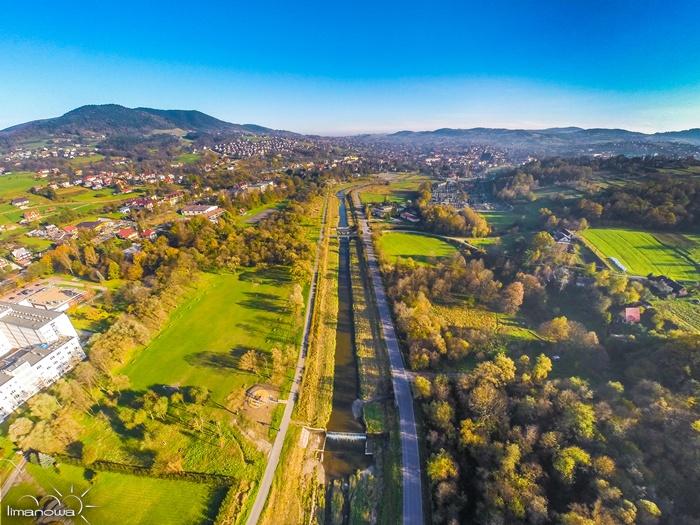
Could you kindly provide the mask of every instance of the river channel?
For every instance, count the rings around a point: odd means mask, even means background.
[[[354,344],[352,297],[350,274],[350,242],[357,242],[340,236],[339,243],[338,296],[339,300],[336,336],[335,364],[333,388],[332,411],[327,427],[327,432],[364,433],[365,429],[360,417],[361,412],[359,400],[359,379]],[[323,462],[327,481],[346,477],[358,470],[365,468],[371,464],[371,456],[365,455],[365,442],[361,440],[327,438]],[[344,191],[337,194],[339,210],[338,228],[344,228],[349,226]]]

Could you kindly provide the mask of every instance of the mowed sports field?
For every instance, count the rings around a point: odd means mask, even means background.
[[[426,235],[401,232],[387,232],[382,235],[379,242],[382,255],[392,261],[397,257],[404,258],[410,258],[421,264],[427,264],[437,258],[448,257],[456,253],[457,249],[451,244],[439,238]]]
[[[168,324],[153,341],[134,358],[121,372],[129,376],[133,389],[145,389],[155,385],[198,386],[208,388],[216,401],[222,402],[231,391],[257,382],[257,377],[238,368],[240,357],[251,348],[269,359],[269,351],[275,346],[281,349],[295,342],[298,328],[294,325],[287,304],[292,285],[285,269],[270,268],[266,270],[242,272],[238,274],[204,274],[198,285],[198,292],[174,311]]]
[[[661,233],[653,233],[635,230],[604,228],[592,228],[580,233],[588,242],[606,258],[615,257],[625,266],[629,274],[646,276],[650,273],[657,275],[662,274],[675,279],[687,281],[700,281],[700,236],[692,235]]]

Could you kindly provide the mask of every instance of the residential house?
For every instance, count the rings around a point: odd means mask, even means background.
[[[188,216],[207,215],[214,212],[218,210],[218,206],[213,205],[197,204],[185,206],[180,210],[183,216]]]
[[[28,198],[24,197],[20,197],[11,200],[11,203],[13,206],[22,207],[29,205],[30,202]]]
[[[662,275],[656,277],[650,274],[648,278],[650,286],[655,293],[661,297],[684,297],[688,295],[688,291],[683,285],[672,279],[666,276]]]
[[[23,217],[25,222],[31,222],[39,220],[41,216],[40,215],[38,211],[34,210],[29,210],[25,212],[24,211]]]
[[[638,324],[641,320],[641,311],[640,307],[634,306],[636,307],[625,307],[623,311],[621,312],[622,316],[624,322],[630,324]]]
[[[403,211],[400,215],[401,219],[414,224],[420,222],[420,218],[418,217],[414,214],[408,211]]]
[[[129,227],[120,229],[117,233],[117,237],[123,240],[136,240],[139,236],[137,231],[134,228]]]
[[[11,250],[11,254],[16,263],[23,267],[28,266],[31,262],[33,258],[33,254],[27,248],[22,247]]]
[[[124,257],[128,260],[133,260],[135,254],[141,252],[143,247],[139,244],[135,243],[129,247],[123,250]]]

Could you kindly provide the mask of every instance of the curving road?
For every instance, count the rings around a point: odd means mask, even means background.
[[[382,332],[389,356],[395,403],[398,409],[402,463],[403,507],[403,525],[424,525],[421,467],[414,410],[409,378],[405,368],[395,331],[392,318],[372,241],[370,229],[363,210],[357,209],[359,231],[363,243],[376,300]]]
[[[253,505],[245,525],[256,525],[258,522],[266,503],[280,457],[287,431],[291,420],[291,416],[297,399],[305,364],[308,347],[308,341],[316,293],[320,250],[323,241],[328,207],[330,199],[326,199],[325,207],[318,242],[311,285],[308,297],[300,352],[296,366],[294,378],[280,424],[279,430],[269,454],[265,471]]]

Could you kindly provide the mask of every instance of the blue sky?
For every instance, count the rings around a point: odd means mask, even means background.
[[[3,6],[0,29],[0,127],[58,115],[83,104],[115,102],[129,106],[198,109],[232,122],[252,123],[304,132],[341,133],[484,126],[537,128],[550,126],[621,127],[646,131],[700,127],[700,2],[681,0],[560,0],[406,1],[298,2],[256,1],[142,2],[61,2],[36,0],[29,5],[14,1]]]

